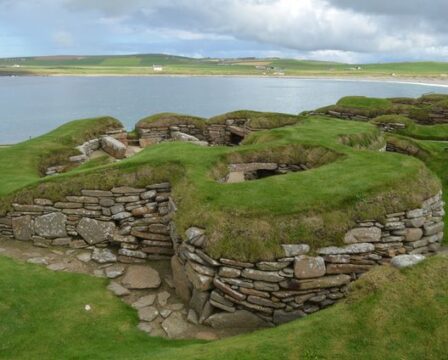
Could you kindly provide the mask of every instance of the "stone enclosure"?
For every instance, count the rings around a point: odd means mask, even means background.
[[[374,266],[389,263],[394,257],[404,254],[430,254],[438,251],[443,237],[443,204],[440,193],[425,201],[419,208],[388,215],[382,223],[366,219],[345,234],[343,247],[319,248],[312,254],[307,244],[282,244],[284,256],[273,261],[261,261],[252,263],[222,258],[216,259],[207,254],[207,230],[194,227],[189,228],[182,238],[176,232],[172,216],[177,209],[170,196],[170,183],[149,185],[145,188],[117,187],[107,191],[84,189],[81,193],[66,197],[65,201],[54,203],[47,199],[35,199],[33,204],[13,204],[13,210],[0,220],[0,236],[33,242],[35,246],[44,247],[55,246],[91,249],[92,260],[101,264],[126,263],[150,264],[154,260],[170,260],[176,292],[183,300],[188,308],[188,321],[218,328],[253,328],[277,325],[302,317],[333,304],[347,293],[347,285]]]

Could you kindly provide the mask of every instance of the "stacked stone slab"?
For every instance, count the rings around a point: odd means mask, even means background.
[[[424,202],[420,208],[389,215],[381,222],[367,220],[358,223],[356,227],[346,233],[344,239],[345,246],[320,248],[315,256],[309,256],[310,247],[306,244],[292,245],[283,245],[284,257],[272,261],[244,262],[224,258],[214,259],[207,254],[203,247],[207,241],[205,230],[191,227],[186,234],[186,241],[177,248],[176,255],[172,260],[173,275],[178,293],[190,305],[190,310],[195,312],[193,318],[199,322],[212,326],[233,326],[241,322],[241,316],[247,321],[249,314],[257,317],[260,325],[267,326],[281,324],[317,311],[333,304],[346,295],[348,284],[373,267],[388,263],[396,256],[404,254],[431,254],[439,249],[443,236],[443,221],[444,211],[440,193]]]
[[[164,125],[155,126],[146,128],[138,127],[138,132],[140,139],[140,146],[145,147],[156,144],[165,141],[171,140],[175,137],[173,135],[179,132],[185,134],[192,136],[196,138],[200,141],[206,141],[206,137],[203,129],[198,127],[193,124],[185,124],[179,123],[174,126]]]
[[[224,124],[209,124],[205,123],[203,127],[199,127],[193,124],[182,123],[182,119],[179,119],[179,123],[171,126],[167,125],[157,125],[144,127],[140,127],[137,129],[140,139],[140,146],[145,147],[165,141],[169,141],[175,138],[174,134],[179,133],[187,134],[196,138],[200,141],[205,141],[213,145],[232,145],[232,133],[242,138],[243,138],[255,129],[251,129],[249,125],[251,119],[228,119]]]
[[[171,259],[174,285],[178,294],[189,307],[189,321],[216,327],[257,327],[277,325],[305,316],[327,307],[346,296],[348,284],[375,266],[389,263],[394,258],[403,254],[418,255],[434,254],[440,247],[443,237],[444,204],[440,193],[423,202],[420,208],[387,215],[382,222],[370,220],[361,221],[344,235],[344,246],[319,248],[311,255],[309,246],[305,244],[282,245],[284,255],[273,261],[246,262],[225,258],[215,259],[206,253],[207,235],[205,229],[194,227],[187,229],[183,243],[176,232],[172,217],[176,209],[170,197],[170,183],[149,185],[145,188],[117,187],[110,190],[82,190],[80,194],[66,197],[64,202],[53,202],[47,199],[34,199],[34,204],[13,204],[14,210],[0,220],[0,235],[23,241],[32,241],[37,246],[64,246],[93,249],[92,259],[100,263],[120,262],[133,263],[156,259]]]
[[[166,183],[151,185],[141,189],[129,187],[117,187],[108,191],[83,189],[80,194],[73,196],[67,196],[63,202],[53,202],[47,199],[35,199],[33,204],[12,204],[14,210],[5,217],[0,219],[0,235],[24,241],[33,241],[36,246],[67,246],[75,248],[94,247],[99,249],[110,248],[114,253],[117,248],[118,261],[127,262],[141,262],[147,259],[169,259],[174,253],[170,234],[171,226],[171,216],[174,209],[170,197],[170,185]]]
[[[98,138],[89,140],[75,148],[81,153],[78,155],[72,156],[68,159],[71,164],[79,165],[89,160],[90,156],[96,151],[102,149],[110,155],[118,159],[123,159],[126,155],[126,151],[128,144],[126,129],[119,129],[115,130],[107,131]],[[66,171],[68,167],[67,165],[55,165],[46,169],[45,175],[48,176],[54,175]]]

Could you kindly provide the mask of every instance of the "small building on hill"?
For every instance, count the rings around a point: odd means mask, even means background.
[[[162,65],[153,65],[152,67],[154,72],[162,72],[164,69]]]

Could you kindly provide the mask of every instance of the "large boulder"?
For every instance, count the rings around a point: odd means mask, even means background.
[[[34,235],[34,222],[31,217],[32,216],[27,215],[26,216],[16,217],[12,219],[12,225],[14,237],[15,239],[23,241],[27,241],[31,240],[33,235]]]
[[[104,222],[93,219],[87,218],[82,218],[78,225],[76,229],[78,233],[88,244],[93,245],[107,241],[112,239],[114,232],[115,228],[115,224],[111,222]]]
[[[59,212],[55,212],[41,216],[36,218],[34,224],[35,233],[40,236],[46,238],[63,238],[67,237],[66,226],[67,217],[63,214]]]
[[[218,328],[220,329],[224,328],[247,329],[252,329],[270,326],[266,322],[259,317],[252,313],[246,310],[239,310],[232,313],[224,312],[217,313],[211,316],[203,322],[208,325],[214,328]]]
[[[134,265],[129,267],[125,275],[122,280],[122,285],[129,289],[155,289],[159,287],[161,283],[161,280],[159,274],[156,270],[149,266],[145,265]]]
[[[110,155],[117,159],[124,159],[126,156],[126,152],[127,148],[123,143],[116,139],[110,136],[105,136],[101,138],[101,146],[104,151]]]

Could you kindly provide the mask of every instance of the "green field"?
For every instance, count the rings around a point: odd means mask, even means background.
[[[7,75],[148,75],[161,74],[184,75],[239,75],[262,76],[300,76],[387,77],[418,77],[448,79],[448,62],[420,62],[369,64],[348,64],[332,62],[273,58],[265,59],[219,59],[207,58],[199,59],[160,54],[138,54],[136,55],[110,56],[64,56],[42,57],[12,58],[0,59],[0,74]],[[152,65],[163,65],[163,72],[154,72]]]

